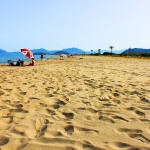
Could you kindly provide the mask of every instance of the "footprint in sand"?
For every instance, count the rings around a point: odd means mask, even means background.
[[[146,102],[144,103],[149,103],[150,105],[150,100],[144,97],[140,99],[142,100],[140,101]]]
[[[132,111],[141,117],[142,116],[146,117],[145,116],[145,113],[139,110],[138,110],[134,107],[130,107],[126,108],[126,110]],[[144,111],[146,108],[143,108]]]
[[[113,123],[114,124],[115,123],[114,120],[106,116],[100,115],[99,118],[99,120],[104,121],[109,123]]]
[[[99,133],[99,131],[92,129],[85,128],[81,127],[77,127],[78,131],[80,131],[88,133]]]
[[[64,112],[62,113],[66,118],[71,119],[73,119],[74,118],[74,114],[72,113],[68,113]]]
[[[85,150],[104,150],[100,148],[95,146],[89,142],[88,141],[84,141],[82,145],[82,149]]]
[[[148,143],[149,144],[150,143],[150,139],[149,139],[141,134],[135,133],[129,133],[128,135],[132,138],[134,138],[143,142],[144,143]]]
[[[150,124],[150,120],[148,119],[139,119],[143,122],[148,122],[146,123]]]
[[[69,125],[64,128],[68,135],[72,135],[74,131],[74,126],[73,125]]]
[[[118,129],[118,131],[122,132],[131,133],[129,132],[136,133],[142,133],[142,130],[136,129],[131,129],[125,128],[122,128]]]
[[[135,110],[135,113],[140,116],[145,116],[145,113],[141,112],[143,111]]]
[[[44,103],[38,103],[43,107],[47,107],[48,105]]]
[[[23,104],[18,104],[20,103],[16,104],[12,104],[12,106],[17,108],[18,109],[23,107]]]
[[[55,104],[60,105],[65,105],[67,104],[63,101],[61,100],[57,100],[59,101]]]
[[[18,135],[24,136],[30,139],[35,139],[41,137],[43,137],[45,133],[47,128],[47,123],[48,125],[49,121],[44,119],[38,119],[38,117],[35,121],[31,121],[30,124],[31,125],[24,124],[29,121],[31,120],[29,120],[21,122],[16,126],[15,125],[12,129],[12,132]]]
[[[8,143],[10,139],[7,137],[3,135],[0,135],[0,146],[6,145]]]
[[[90,106],[91,106],[91,103],[90,102],[82,101],[85,105]]]
[[[117,105],[112,104],[108,103],[104,103],[106,104],[103,104],[103,106],[110,107],[116,107]]]
[[[60,137],[64,135],[60,132],[58,131],[50,131],[52,136],[56,137]]]
[[[56,104],[52,106],[54,109],[59,109],[60,107],[61,106]]]
[[[89,112],[87,113],[91,112],[89,113],[94,113],[95,114],[99,112],[101,110],[98,110],[94,108],[88,107],[90,108],[78,108],[78,110],[83,110]]]
[[[16,108],[18,109],[10,109],[9,111],[12,113],[26,113],[30,112],[21,108]]]
[[[26,92],[20,92],[21,95],[26,95],[28,93]]]
[[[143,131],[138,129],[131,129],[125,128],[121,128],[117,130],[122,133],[123,132],[127,134],[130,138],[134,138],[143,142],[144,143],[150,143],[150,139],[149,138],[144,136],[143,133]]]
[[[36,119],[35,126],[35,130],[36,128],[37,133],[36,137],[40,137],[43,136],[47,128],[47,124],[46,126],[45,122],[46,124],[45,120],[41,119]]]
[[[46,109],[47,113],[51,115],[56,115],[55,111],[50,109]]]
[[[123,118],[124,117],[116,116],[112,116],[113,119],[121,120],[123,121],[130,122],[128,120]]]
[[[132,111],[135,110],[135,107],[130,107],[126,108],[126,110]]]
[[[5,116],[1,118],[0,117],[0,122],[2,122],[6,124],[11,124],[13,121],[13,117],[11,116]]]
[[[7,104],[10,104],[11,101],[9,100],[5,100],[3,101]]]
[[[54,97],[54,95],[52,94],[45,94],[45,97]]]
[[[4,91],[0,90],[0,96],[4,95],[6,93]]]
[[[126,143],[120,142],[115,142],[114,145],[115,146],[120,149],[127,148],[131,148],[132,146]]]

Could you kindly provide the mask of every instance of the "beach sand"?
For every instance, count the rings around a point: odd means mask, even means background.
[[[16,67],[1,65],[0,68],[0,150],[121,150],[150,150],[150,60],[146,59],[127,58],[115,57],[91,56],[79,56],[76,58],[67,58],[66,60],[52,59],[36,62],[36,66]]]

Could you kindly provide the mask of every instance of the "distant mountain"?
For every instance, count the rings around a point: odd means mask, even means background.
[[[57,55],[66,54],[66,55],[70,54],[70,53],[63,51],[58,51],[54,53],[53,54],[53,55]]]
[[[71,54],[84,54],[84,51],[80,49],[73,47],[74,48],[63,49],[61,50]]]
[[[130,53],[150,53],[150,49],[136,48],[132,48],[131,50],[130,48]],[[129,49],[128,49],[123,52],[122,53],[122,54],[126,54],[129,53]]]
[[[54,50],[50,51],[42,48],[38,49],[35,49],[31,50],[34,54],[39,55],[42,53],[45,54],[50,54],[54,55],[57,54],[55,55],[62,54],[82,54],[85,52],[83,50],[76,48],[71,48],[59,50]]]
[[[1,49],[0,48],[0,53],[6,53],[6,51]]]
[[[43,48],[37,49],[32,49],[31,51],[36,55],[40,55],[42,52],[45,56],[47,54],[51,55],[68,54],[91,54],[91,51],[88,52],[80,49],[78,48],[72,47],[74,48],[70,48],[59,50],[47,50]],[[132,53],[150,53],[150,49],[137,48],[133,48],[129,51]],[[117,50],[113,49],[112,51],[113,53],[118,54],[124,54],[129,53],[129,52],[128,48],[127,50]],[[20,53],[20,51],[16,52],[8,52],[4,50],[0,49],[0,54],[5,53]],[[111,52],[110,50],[101,50],[101,54],[103,54],[105,52]],[[92,54],[93,53],[98,53],[98,50],[93,50]]]
[[[35,49],[33,49],[30,51],[36,55],[38,55],[42,54],[40,53],[53,55],[58,54],[63,54],[61,53],[66,54],[84,54],[84,51],[80,49],[74,47],[72,48],[65,49],[59,50],[53,50],[49,51],[51,50],[47,50],[43,48]],[[5,53],[3,52],[8,53],[6,52],[8,51],[2,50],[0,48],[0,53]],[[16,52],[8,52],[9,53],[18,53]],[[21,51],[18,52],[19,54],[20,52]]]
[[[31,50],[31,52],[38,55],[39,54],[40,56],[41,53],[46,54],[52,54],[56,52],[57,50],[50,51],[43,48],[39,48],[41,49],[35,49]]]

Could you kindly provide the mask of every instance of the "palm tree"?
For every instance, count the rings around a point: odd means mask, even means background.
[[[111,46],[109,47],[111,50],[111,56],[112,54],[112,49],[115,47]]]
[[[101,54],[101,49],[98,49],[98,53]]]
[[[93,50],[91,50],[91,54],[93,54]]]

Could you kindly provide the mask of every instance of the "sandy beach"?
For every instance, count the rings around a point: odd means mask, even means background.
[[[115,57],[93,56],[79,56],[76,58],[67,58],[66,60],[52,59],[40,61],[36,61],[36,66],[17,67],[2,65],[0,67],[0,150],[121,150],[150,150],[150,60],[148,59],[127,58]]]

